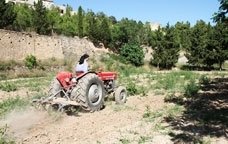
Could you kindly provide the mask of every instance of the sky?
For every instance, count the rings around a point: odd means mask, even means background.
[[[174,26],[177,21],[184,22],[189,21],[193,26],[197,20],[203,20],[206,22],[211,22],[213,25],[213,20],[211,19],[213,14],[218,11],[219,5],[218,0],[54,0],[54,3],[59,4],[57,5],[67,4],[73,7],[73,9],[77,11],[78,7],[82,6],[83,10],[88,11],[86,10],[91,10],[96,13],[99,12],[104,12],[108,16],[114,16],[118,20],[122,20],[120,19],[125,18],[132,19],[138,21],[142,21],[143,23],[147,22],[158,23],[164,26],[168,23]]]

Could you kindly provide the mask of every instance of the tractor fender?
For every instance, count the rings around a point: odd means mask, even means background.
[[[97,75],[97,72],[93,71],[91,71],[84,73],[82,72],[77,74],[76,72],[76,80],[78,81],[79,80],[86,75],[92,73]]]

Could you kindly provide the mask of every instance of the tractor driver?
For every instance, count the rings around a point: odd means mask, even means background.
[[[80,59],[77,64],[75,69],[76,73],[84,73],[88,72],[88,63],[87,63],[89,56],[88,54],[85,54],[81,56]]]

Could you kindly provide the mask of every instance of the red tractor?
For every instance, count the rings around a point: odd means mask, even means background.
[[[51,84],[50,89],[48,93],[48,97],[42,98],[38,100],[34,100],[33,102],[38,102],[42,104],[46,104],[57,105],[58,110],[62,110],[65,106],[74,105],[78,105],[87,111],[91,112],[100,110],[104,105],[104,101],[105,97],[106,97],[112,93],[114,93],[114,97],[117,104],[122,104],[126,102],[127,92],[125,87],[121,86],[116,86],[117,72],[87,72],[89,73],[78,72],[75,74],[68,72],[59,72],[56,77]]]

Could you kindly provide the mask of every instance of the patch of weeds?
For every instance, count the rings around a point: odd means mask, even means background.
[[[1,84],[0,85],[0,89],[7,92],[16,91],[17,89],[16,85],[12,83],[6,82]]]
[[[144,114],[143,115],[143,119],[144,117],[147,121],[152,122],[156,120],[154,119],[168,117],[173,117],[178,115],[183,112],[183,110],[184,108],[180,106],[176,105],[175,106],[169,107],[165,107],[159,110],[153,112],[151,111],[149,106],[147,106]]]
[[[21,108],[27,106],[29,104],[27,100],[17,97],[15,98],[11,98],[4,100],[1,102],[0,103],[0,116],[1,116],[12,110],[17,108]]]
[[[197,85],[196,82],[194,80],[190,80],[190,83],[187,84],[184,89],[185,89],[184,96],[188,97],[189,98],[194,96],[198,93],[199,89],[198,83]]]
[[[184,99],[183,95],[178,95],[174,92],[170,93],[169,93],[165,96],[164,101],[167,102],[171,102],[180,103],[181,104],[184,100]]]
[[[205,85],[209,84],[211,80],[210,79],[210,78],[205,75],[201,75],[203,76],[200,76],[199,81],[199,83]]]
[[[138,89],[138,93],[141,95],[139,96],[143,96],[141,97],[147,96],[148,90],[147,88],[143,86],[139,86]]]
[[[2,74],[0,71],[0,80],[6,80],[7,79],[7,75],[9,74],[3,72]]]
[[[176,117],[176,116],[181,114],[183,112],[184,108],[183,106],[175,105],[171,107],[166,109],[166,118],[167,116],[170,117]]]
[[[39,93],[35,94],[32,98],[33,99],[39,99],[43,97],[47,96],[47,93]]]
[[[122,138],[118,140],[122,143],[120,144],[130,144],[130,140],[126,138]]]
[[[127,84],[127,91],[130,96],[133,96],[139,93],[137,87],[135,83],[131,82]]]
[[[149,106],[146,106],[146,110],[144,114],[143,115],[143,119],[144,117],[147,121],[152,122],[157,118],[162,116],[163,115],[163,111],[162,110],[160,111],[153,112],[151,111]]]
[[[7,133],[8,126],[6,124],[4,127],[0,127],[0,144],[15,144],[15,141],[11,140],[12,139],[8,137],[6,133]]]
[[[43,77],[47,76],[47,72],[43,71],[44,70],[33,69],[32,70],[26,71],[21,72],[16,74],[16,77],[13,78],[32,78],[39,77]]]
[[[165,93],[165,91],[161,90],[155,90],[154,93],[154,95],[164,95]]]
[[[151,137],[147,136],[140,136],[139,141],[138,139],[138,144],[143,144],[149,141],[150,139],[151,141]]]
[[[116,105],[116,103],[113,107],[112,105],[113,111],[117,112],[125,110],[132,110],[132,111],[136,110],[136,107],[132,107],[125,105]]]

